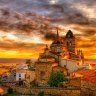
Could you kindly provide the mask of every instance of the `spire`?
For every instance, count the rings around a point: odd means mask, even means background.
[[[59,35],[58,26],[57,29],[57,40],[59,40]]]

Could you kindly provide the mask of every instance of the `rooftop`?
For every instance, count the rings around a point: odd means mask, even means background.
[[[76,75],[77,77],[76,73],[77,74],[81,75],[82,79],[83,80],[96,84],[96,70],[83,69],[79,70],[75,72],[72,73],[75,73],[75,77]]]

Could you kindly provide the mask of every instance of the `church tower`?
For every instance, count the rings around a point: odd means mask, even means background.
[[[71,30],[69,30],[66,35],[65,38],[65,40],[66,48],[68,52],[75,53],[75,38]]]
[[[62,44],[60,40],[59,41],[59,36],[58,27],[57,29],[57,35],[55,41],[53,41],[50,47],[51,49],[52,54],[53,53],[60,54],[61,52],[61,44]]]

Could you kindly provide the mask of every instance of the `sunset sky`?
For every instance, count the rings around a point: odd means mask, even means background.
[[[45,44],[47,44],[49,45],[54,39],[56,35],[56,29],[55,27],[59,26],[59,32],[60,36],[65,36],[65,35],[69,29],[73,31],[73,32],[76,37],[77,44],[76,48],[78,49],[82,49],[86,58],[96,58],[96,0],[0,0],[0,58],[37,58],[39,53],[42,52],[43,47],[44,49]]]

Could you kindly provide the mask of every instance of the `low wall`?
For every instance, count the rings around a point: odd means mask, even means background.
[[[31,87],[32,88],[27,87],[13,86],[7,83],[3,85],[10,87],[16,92],[22,94],[36,94],[36,96],[39,92],[44,91],[45,94],[50,94],[60,96],[80,96],[81,94],[81,89],[79,88],[62,88],[50,87],[52,88],[48,87],[44,88],[46,87],[41,88],[43,87],[33,87],[35,88]]]
[[[42,91],[44,91],[45,94],[51,94],[63,96],[80,96],[80,89],[72,89],[58,88],[28,88],[20,87],[16,87],[12,86],[11,88],[16,92],[18,93],[25,94],[37,94]]]

